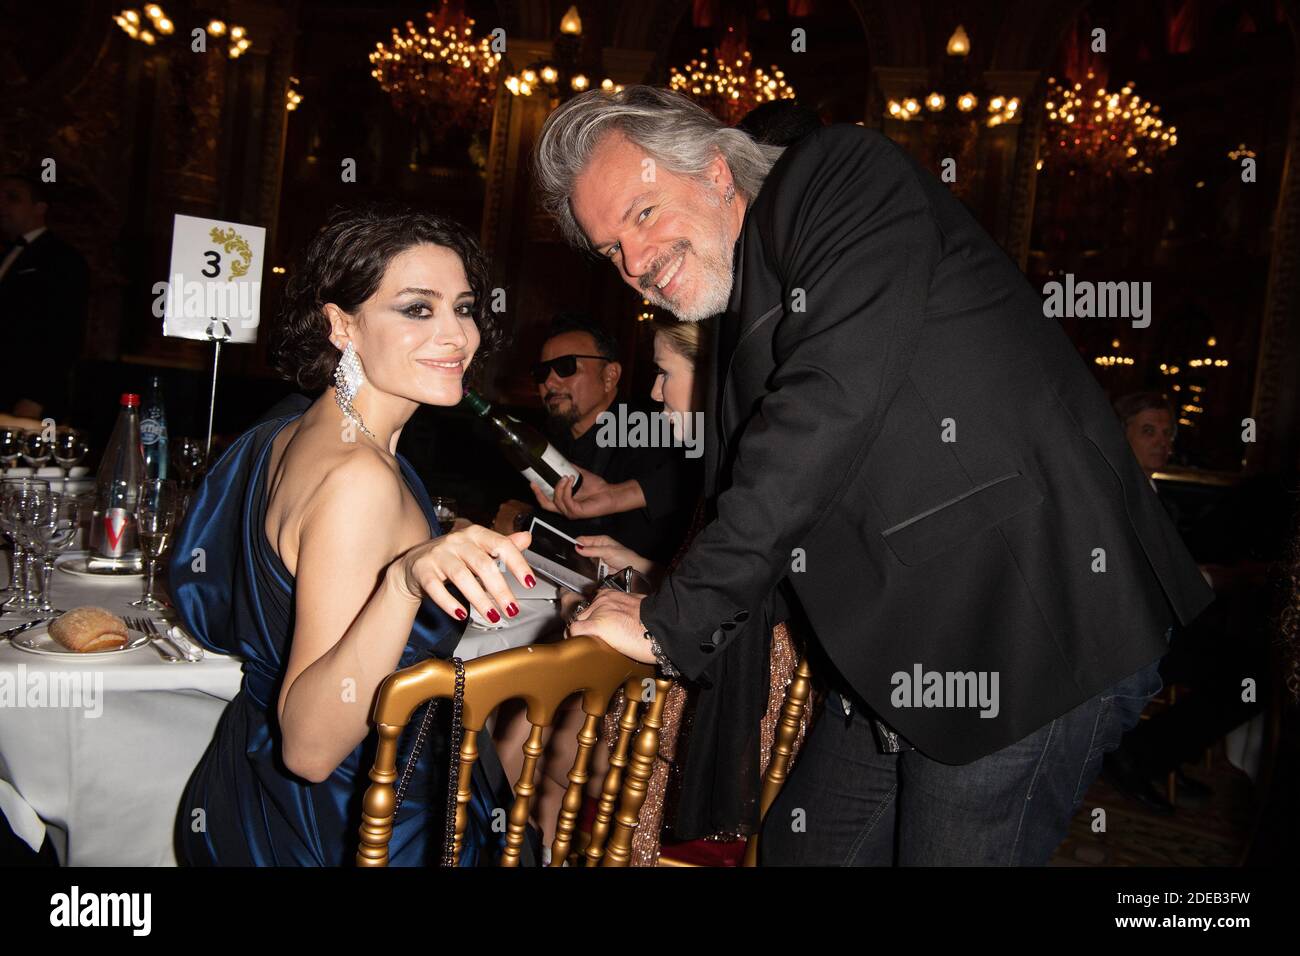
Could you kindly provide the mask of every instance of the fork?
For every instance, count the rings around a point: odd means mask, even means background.
[[[157,640],[160,635],[156,626],[150,618],[128,618],[124,619],[130,629],[142,631],[151,637],[150,644],[167,663],[175,663],[188,662],[187,658],[179,657],[169,653]]]

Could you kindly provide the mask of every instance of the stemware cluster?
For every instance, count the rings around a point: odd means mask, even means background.
[[[57,555],[71,548],[79,536],[83,516],[90,504],[85,497],[52,491],[48,481],[25,477],[0,480],[0,528],[13,541],[14,553],[7,600],[0,604],[0,610],[45,615],[63,613],[50,602],[50,580]]]
[[[82,462],[89,452],[89,447],[81,433],[75,429],[64,427],[56,429],[52,437],[46,430],[26,430],[10,427],[0,427],[0,467],[6,474],[20,467],[26,467],[37,470],[46,466],[52,459],[63,470],[65,480],[70,474],[71,470]],[[18,465],[20,460],[27,463],[23,466]]]
[[[0,611],[42,617],[64,613],[51,602],[51,578],[57,556],[73,548],[81,538],[82,525],[93,516],[93,497],[52,490],[49,480],[26,477],[0,478],[0,530],[12,541],[14,552],[9,584]],[[163,610],[169,606],[154,595],[156,566],[167,547],[180,510],[180,495],[174,482],[161,479],[145,479],[136,497],[135,518],[139,543],[146,560],[146,583],[144,595],[131,605],[150,610]]]

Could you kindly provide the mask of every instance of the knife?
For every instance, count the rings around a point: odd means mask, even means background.
[[[6,638],[10,638],[20,633],[37,625],[53,620],[53,618],[39,618],[24,623],[18,626],[11,628],[0,633],[0,639]]]

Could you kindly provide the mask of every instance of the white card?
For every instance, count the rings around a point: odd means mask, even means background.
[[[177,214],[174,219],[171,259],[167,282],[154,284],[155,312],[164,318],[164,335],[205,341],[215,339],[240,343],[255,342],[259,320],[266,231],[263,227]]]

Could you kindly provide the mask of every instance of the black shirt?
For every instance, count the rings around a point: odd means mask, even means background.
[[[645,557],[660,563],[668,563],[681,545],[702,487],[702,457],[687,458],[687,447],[670,445],[627,447],[624,443],[603,447],[598,440],[602,430],[599,421],[575,440],[566,429],[561,435],[552,431],[549,436],[556,449],[570,461],[602,477],[606,482],[617,483],[634,479],[639,482],[646,500],[645,508],[595,518],[572,520],[551,512],[538,513],[538,517],[573,536],[606,534]],[[641,413],[652,416],[661,414],[656,407],[615,402],[608,411],[618,416],[621,403],[627,405],[625,414]],[[661,429],[647,429],[648,433],[660,435]]]

